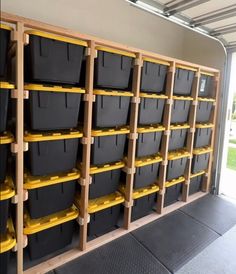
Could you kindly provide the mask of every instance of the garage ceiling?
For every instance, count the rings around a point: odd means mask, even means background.
[[[181,24],[197,30],[200,32],[210,35],[218,39],[225,45],[226,49],[236,50],[236,0],[126,0],[136,6],[151,12],[168,18]]]

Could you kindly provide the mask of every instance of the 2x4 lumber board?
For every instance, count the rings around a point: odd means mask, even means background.
[[[202,191],[204,191],[208,192],[210,188],[212,175],[212,170],[214,162],[214,153],[216,153],[215,149],[216,145],[216,136],[218,131],[217,130],[217,121],[219,113],[219,107],[220,101],[219,103],[220,93],[220,74],[219,72],[215,74],[214,79],[215,101],[216,100],[214,104],[213,110],[211,114],[211,121],[209,122],[213,123],[214,127],[212,129],[212,133],[211,138],[210,145],[213,150],[210,154],[208,166],[207,171],[205,175],[203,180]]]
[[[79,250],[75,248],[39,264],[33,267],[26,270],[23,274],[42,274],[46,273],[71,261],[80,257],[89,252],[122,236],[126,234],[158,219],[186,205],[186,203],[179,201],[163,209],[163,214],[159,215],[155,213],[152,213],[136,221],[131,223],[129,230],[126,230],[121,228],[106,234],[95,239],[90,241],[87,245],[87,249],[83,251],[79,251]],[[187,204],[192,202],[208,194],[207,193],[199,192],[198,193],[191,195],[187,203]]]
[[[173,101],[172,99],[173,95],[174,84],[175,78],[175,62],[172,62],[167,74],[166,90],[166,94],[168,98],[165,104],[163,118],[163,124],[165,128],[165,131],[162,137],[161,150],[161,154],[163,158],[163,162],[160,166],[159,178],[159,182],[158,182],[160,190],[158,194],[157,205],[157,213],[161,214],[163,210],[164,204],[165,186],[167,169],[168,155],[168,150],[170,134],[171,113]]]
[[[83,147],[82,165],[81,172],[81,177],[85,180],[85,184],[81,186],[81,197],[79,213],[80,217],[84,220],[82,225],[80,227],[80,239],[79,246],[81,250],[86,249],[87,238],[88,214],[88,198],[89,194],[90,172],[90,162],[91,140],[92,118],[93,96],[93,88],[94,70],[95,48],[95,42],[90,40],[89,45],[89,53],[86,57],[86,79],[85,88],[88,100],[84,101],[84,119],[83,138],[85,138],[86,142],[84,142]]]
[[[1,20],[12,23],[20,22],[24,24],[26,27],[40,30],[52,33],[69,37],[76,38],[88,41],[94,40],[96,44],[113,47],[115,48],[125,50],[135,53],[140,52],[143,56],[150,57],[170,62],[175,62],[182,65],[189,66],[195,68],[200,68],[207,72],[218,72],[218,70],[214,68],[204,66],[173,58],[155,53],[139,49],[118,43],[103,39],[89,35],[83,34],[66,28],[60,27],[45,23],[35,20],[15,15],[1,11]]]
[[[194,141],[195,127],[196,118],[197,106],[196,104],[197,100],[199,87],[200,77],[200,69],[198,69],[198,70],[195,74],[195,76],[193,82],[192,90],[191,95],[193,99],[190,109],[189,120],[190,129],[188,133],[187,140],[187,150],[189,151],[190,155],[190,156],[187,162],[185,174],[185,181],[183,185],[182,194],[182,201],[187,202],[189,194],[190,179],[191,171],[192,160],[193,150]]]
[[[133,197],[132,199],[133,189],[134,172],[135,166],[136,144],[136,138],[129,138],[128,149],[127,162],[126,166],[131,172],[126,174],[125,198],[126,205],[124,209],[124,228],[127,229],[129,228],[131,220],[132,207]],[[139,108],[139,104],[140,96],[139,98],[140,88],[141,75],[142,61],[142,54],[138,53],[135,60],[133,75],[132,91],[134,95],[133,99],[131,103],[130,126],[130,135],[137,136],[138,113]]]

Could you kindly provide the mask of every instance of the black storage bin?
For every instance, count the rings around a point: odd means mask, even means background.
[[[7,229],[5,233],[3,234],[1,234],[0,243],[1,246],[0,251],[0,270],[1,274],[8,274],[10,260],[10,256],[11,250],[16,244],[15,232],[14,229],[13,224],[11,219],[8,219]]]
[[[162,159],[160,156],[155,156],[153,157],[137,159],[135,162],[135,166],[136,170],[134,177],[133,187],[136,189],[144,187],[146,187],[152,184],[157,180],[158,176],[160,161],[161,163]]]
[[[212,129],[210,126],[209,128],[207,124],[206,126],[200,124],[198,125],[197,123],[194,137],[194,147],[197,148],[210,145],[210,144]]]
[[[170,127],[171,129],[171,131],[169,141],[169,148],[168,146],[169,151],[171,151],[179,149],[184,148],[186,144],[187,135],[189,126],[187,125],[174,125]]]
[[[187,162],[187,157],[190,155],[187,153],[181,153],[172,152],[174,153],[170,153],[168,157],[167,176],[166,180],[169,181],[180,177],[184,175],[185,170]]]
[[[7,125],[8,107],[9,100],[10,94],[10,90],[14,88],[14,85],[12,85],[8,83],[4,82],[0,82],[0,134],[6,131]]]
[[[148,58],[146,62],[144,58],[144,60],[141,75],[141,91],[149,92],[153,93],[160,93],[164,91],[165,91],[166,76],[167,74],[169,63],[159,61],[159,63],[153,59]]]
[[[209,122],[212,108],[213,106],[213,102],[209,101],[200,101],[199,99],[198,103],[196,117],[196,122]]]
[[[158,124],[162,122],[165,100],[166,96],[162,95],[162,97],[160,94],[160,98],[156,98],[157,96],[150,97],[149,94],[142,94],[141,96],[140,94],[141,99],[139,109],[138,125]]]
[[[25,46],[25,80],[28,82],[44,82],[49,83],[78,84],[80,83],[81,67],[84,56],[85,48],[88,44],[86,42],[75,39],[63,37],[34,30],[26,31],[29,35],[29,44]]]
[[[66,210],[41,218],[32,220],[26,212],[24,219],[24,234],[28,236],[28,245],[30,257],[32,260],[40,258],[65,247],[70,244],[72,240],[74,224],[74,219],[78,218],[78,213],[77,208],[73,207]]]
[[[184,123],[188,122],[190,106],[191,104],[191,100],[183,100],[175,99],[178,97],[174,97],[174,101],[172,106],[171,115],[171,123]]]
[[[25,86],[25,90],[29,90],[29,100],[26,101],[26,120],[28,127],[32,130],[49,130],[68,129],[72,128],[77,127],[81,100],[81,93],[85,93],[85,90],[79,88],[71,87],[50,86],[42,85],[30,84]]]
[[[193,174],[190,180],[189,193],[189,195],[191,195],[200,191],[201,191],[203,176],[204,175],[193,176]]]
[[[27,153],[26,163],[31,175],[36,176],[42,176],[55,173],[66,172],[71,170],[76,167],[77,154],[79,139],[83,135],[78,131],[68,131],[70,132],[56,133],[47,133],[43,134],[31,133],[26,133],[24,140],[29,143],[29,149]]]
[[[194,149],[193,153],[192,168],[192,172],[193,174],[207,169],[209,161],[210,152],[211,150],[207,148],[206,149],[202,148],[204,149],[199,148],[201,149]]]
[[[191,70],[183,69],[177,66],[175,76],[174,88],[173,93],[177,95],[190,95],[191,93],[192,85],[194,77],[195,72]]]
[[[29,174],[25,174],[24,179],[24,189],[27,189],[29,198],[28,197],[27,204],[30,218],[34,219],[44,217],[51,214],[70,208],[73,204],[75,192],[76,185],[77,181],[80,176],[78,170],[74,170],[69,173],[56,174],[52,176],[45,176],[41,177],[35,176],[30,176]]]
[[[131,74],[133,63],[133,59],[135,58],[135,54],[123,51],[102,47],[97,47],[98,52],[98,56],[95,60],[94,85],[96,87],[104,88],[123,89],[123,90],[128,89],[130,84]]]
[[[89,187],[89,199],[93,199],[108,195],[113,193],[117,191],[120,181],[121,172],[121,168],[125,166],[123,162],[116,162],[116,163],[104,165],[99,167],[100,166],[91,167],[90,170],[90,176],[92,177],[92,181]]]
[[[94,165],[101,165],[106,163],[110,163],[122,160],[124,156],[125,144],[126,139],[126,135],[130,131],[126,128],[122,128],[120,129],[94,130],[92,131],[92,135],[94,138],[94,142],[91,147],[91,164]]]
[[[2,133],[4,134],[0,134],[0,184],[5,181],[7,170],[7,161],[8,155],[10,148],[10,143],[14,142],[13,141],[13,136],[9,133]]]
[[[168,206],[178,201],[181,193],[182,191],[182,184],[183,183],[179,182],[173,185],[167,186],[166,187],[165,192],[164,207]]]
[[[138,128],[138,136],[136,148],[136,157],[144,157],[150,155],[156,154],[159,152],[161,141],[162,135],[164,128],[165,127],[159,126],[155,127],[150,127],[142,128]]]
[[[0,27],[0,40],[1,44],[0,49],[0,61],[1,59],[0,66],[0,79],[7,81],[7,75],[8,69],[7,65],[8,53],[10,42],[10,35],[12,28],[6,25],[1,24]]]
[[[93,128],[100,127],[112,127],[123,126],[128,124],[128,117],[129,109],[132,93],[130,92],[105,91],[101,90],[94,90],[94,94],[96,95],[96,101],[94,102],[93,113]]]
[[[201,74],[199,88],[198,96],[201,97],[213,97],[214,95],[214,80],[213,76],[208,75],[204,74]]]

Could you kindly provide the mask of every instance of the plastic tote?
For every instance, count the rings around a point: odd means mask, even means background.
[[[15,247],[16,243],[15,231],[13,225],[12,221],[9,217],[7,224],[7,229],[5,233],[3,234],[1,234],[0,243],[0,269],[2,274],[8,274],[10,259],[10,255],[11,249]]]
[[[188,122],[189,117],[189,113],[191,104],[191,101],[194,99],[190,97],[177,96],[173,96],[173,101],[171,113],[171,123],[184,123]]]
[[[10,199],[15,195],[15,192],[13,182],[11,177],[7,177],[4,183],[0,184],[0,234],[2,234],[6,233],[8,216],[9,216]]]
[[[13,88],[14,90],[14,85],[11,84],[6,82],[0,82],[0,134],[6,131],[7,125],[8,106],[10,94],[10,92]]]
[[[42,218],[36,219],[31,219],[27,211],[25,212],[24,217],[24,233],[28,238],[28,245],[30,257],[32,260],[40,258],[65,247],[71,243],[73,234],[73,229],[74,221],[78,216],[78,209],[74,206],[68,209]]]
[[[214,74],[206,73],[201,73],[200,81],[199,86],[198,96],[201,97],[211,97],[213,96],[215,91],[214,90]]]
[[[156,94],[140,93],[140,102],[139,109],[138,124],[141,125],[158,124],[162,122],[164,109],[165,101],[167,97],[167,96],[160,94]]]
[[[88,236],[98,236],[104,234],[109,231],[113,230],[116,226],[118,222],[121,210],[121,205],[124,201],[124,198],[122,194],[118,192],[115,192],[115,193],[102,197],[95,199],[89,200],[88,208],[88,212],[90,216],[90,221],[88,225]],[[80,198],[79,194],[77,194],[75,198],[75,203],[78,208],[79,208]]]
[[[111,127],[115,127],[127,125],[129,123],[128,118],[129,109],[130,105],[131,98],[133,95],[133,93],[129,92],[107,91],[103,90],[94,90],[94,94],[96,95],[96,99],[94,103],[93,112],[93,128]]]
[[[210,147],[204,147],[202,148],[197,148],[193,150],[192,170],[192,173],[197,173],[199,172],[207,169],[209,162],[210,152],[211,154],[212,150]]]
[[[14,139],[12,134],[8,132],[6,132],[1,134],[0,135],[0,184],[5,181],[7,170],[7,164],[8,154],[10,149],[10,145],[13,141]]]
[[[116,89],[120,89],[125,90],[129,88],[133,63],[134,57],[135,59],[135,54],[121,50],[118,50],[106,47],[100,46],[96,46],[97,53],[97,57],[95,60],[94,83],[95,87],[103,88]]]
[[[57,173],[70,171],[76,167],[77,154],[79,139],[77,139],[82,137],[82,132],[74,130],[58,132],[34,133],[26,132],[24,137],[24,141],[29,143],[29,149],[27,153],[26,163],[28,168],[31,175],[36,176],[42,176]]]
[[[7,81],[7,71],[8,70],[7,63],[7,58],[10,42],[10,34],[12,30],[12,28],[6,25],[2,24],[0,24],[0,39],[1,43],[0,52],[0,61],[1,59],[0,66],[0,79]]]
[[[128,127],[121,127],[123,128],[111,129],[92,130],[92,135],[94,138],[94,142],[91,147],[91,164],[94,165],[101,165],[114,162],[119,161],[123,159],[124,155],[126,136],[130,131],[129,131]]]
[[[179,177],[178,179],[174,179],[169,182],[166,182],[165,187],[165,194],[164,207],[168,206],[178,201],[181,193],[182,191],[182,185],[185,180],[184,177]]]
[[[194,136],[194,147],[197,148],[201,147],[208,146],[210,145],[212,130],[213,124],[209,123],[210,124],[196,124],[196,128]]]
[[[200,191],[201,191],[202,184],[203,180],[203,174],[206,172],[202,171],[204,172],[199,172],[195,174],[191,174],[190,181],[189,191],[189,195],[192,195]]]
[[[136,148],[136,157],[143,157],[156,154],[159,152],[161,141],[162,136],[163,132],[166,129],[161,125],[154,125],[152,126],[140,127],[137,129],[138,135],[137,143]]]
[[[65,84],[80,84],[81,67],[84,56],[85,51],[85,47],[87,47],[87,42],[76,39],[64,37],[35,30],[29,30],[25,32],[29,35],[29,44],[25,46],[25,80],[28,82],[60,83]]]
[[[81,102],[81,94],[85,93],[84,89],[74,87],[52,86],[43,85],[35,84],[24,85],[25,90],[29,90],[29,100],[26,100],[26,120],[28,127],[32,130],[49,130],[68,129],[72,128],[77,127],[78,123],[80,106]]]
[[[198,103],[196,117],[196,122],[199,123],[206,123],[210,121],[211,112],[213,107],[213,105],[215,101],[216,100],[212,99],[198,98]]]
[[[166,77],[168,69],[169,63],[164,61],[154,59],[145,57],[143,60],[144,61],[143,63],[141,75],[141,91],[155,93],[160,93],[165,91]]]
[[[169,145],[168,150],[171,151],[184,148],[186,145],[186,144],[188,129],[191,127],[187,124],[180,124],[176,125],[171,125],[170,127],[171,131],[169,141]]]
[[[55,174],[51,176],[32,176],[26,173],[24,176],[24,187],[28,192],[29,197],[27,201],[27,206],[30,218],[34,219],[44,217],[51,214],[70,208],[73,204],[75,192],[77,181],[80,177],[80,174],[78,170],[75,169],[67,173]]]
[[[175,79],[173,93],[176,95],[190,95],[191,93],[192,85],[196,69],[190,67],[180,66],[182,65],[177,65],[176,71],[175,74]]]

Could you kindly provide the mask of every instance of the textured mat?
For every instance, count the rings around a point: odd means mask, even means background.
[[[134,231],[131,234],[142,244],[164,265],[172,272],[174,273],[212,242],[219,237],[219,235],[194,219],[179,211],[176,211],[160,219]]]
[[[84,274],[147,274],[168,274],[170,273],[161,263],[130,234],[124,236],[90,252],[71,262],[66,264],[59,268],[54,270],[54,273],[61,274],[75,274],[79,273]]]
[[[208,195],[188,205],[181,208],[180,210],[185,213],[207,226],[219,234],[222,235],[230,229],[236,224],[236,205],[226,200],[226,199],[211,195]]]

